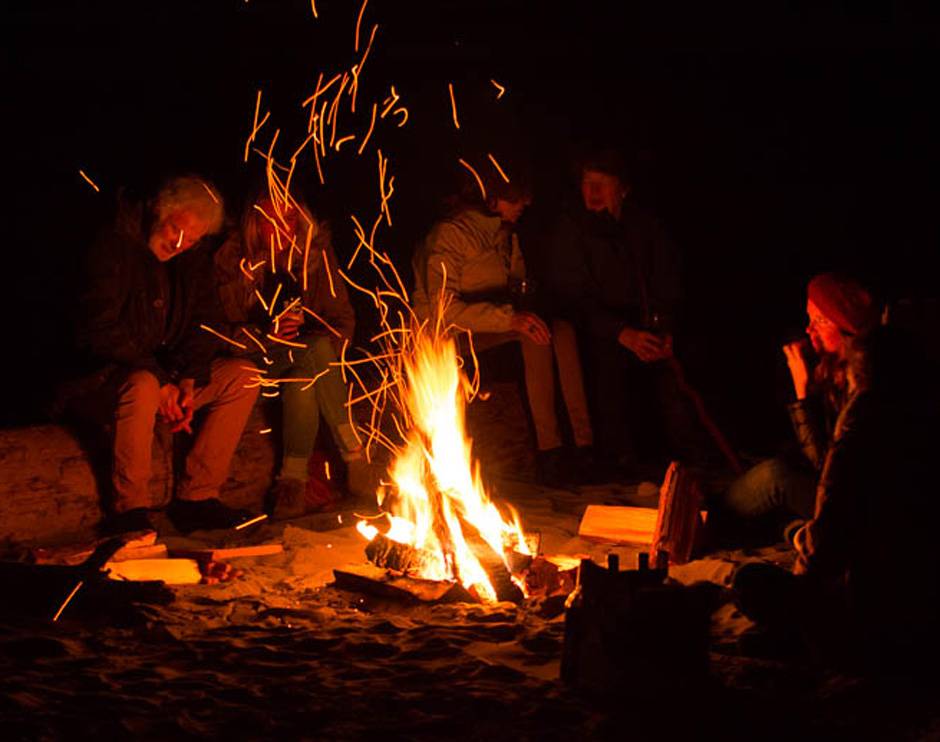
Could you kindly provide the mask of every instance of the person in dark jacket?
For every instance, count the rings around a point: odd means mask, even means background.
[[[246,206],[239,227],[233,230],[214,256],[216,279],[230,335],[247,346],[244,352],[261,364],[268,384],[277,388],[282,404],[282,454],[278,475],[268,498],[268,508],[275,518],[291,518],[334,505],[331,493],[322,481],[309,475],[310,459],[313,454],[321,418],[326,425],[347,468],[347,488],[358,496],[373,496],[378,483],[376,472],[367,460],[346,409],[347,387],[337,363],[344,346],[352,340],[356,319],[338,263],[327,222],[314,216],[301,198],[271,194],[265,186]]]
[[[934,671],[940,652],[936,629],[940,622],[940,553],[934,544],[940,504],[935,494],[935,463],[940,419],[936,384],[937,372],[906,334],[888,325],[849,340],[847,367],[848,399],[839,416],[821,471],[812,519],[793,535],[798,557],[791,577],[767,565],[740,568],[735,580],[743,610],[778,635],[798,631],[820,654],[876,672]]]
[[[227,477],[230,461],[259,390],[248,386],[251,374],[243,361],[217,358],[221,343],[199,326],[214,319],[216,308],[208,252],[196,248],[206,236],[221,229],[223,205],[210,183],[193,175],[171,178],[149,199],[136,201],[122,196],[114,223],[99,235],[86,258],[84,286],[81,290],[76,343],[96,368],[94,393],[78,405],[85,410],[104,407],[113,431],[112,512],[102,525],[104,532],[116,533],[153,528],[148,516],[153,504],[149,487],[154,426],[158,419],[169,425],[172,432],[192,432],[193,414],[202,407],[208,411],[196,437],[168,515],[180,531],[234,526],[248,517],[246,512],[229,508],[219,500],[219,489]]]
[[[757,539],[785,537],[813,514],[816,485],[838,416],[847,398],[846,362],[850,339],[875,327],[879,318],[878,307],[871,294],[857,281],[845,275],[826,273],[812,277],[807,290],[807,339],[787,344],[783,349],[792,378],[795,400],[787,407],[799,447],[757,464],[733,482],[716,504],[720,513],[715,522],[725,531],[724,538],[747,531]]]
[[[639,417],[637,400],[643,395],[654,394],[671,447],[671,457],[699,459],[700,443],[689,409],[668,362],[673,352],[673,326],[677,316],[680,296],[679,263],[675,247],[658,222],[630,198],[631,188],[618,153],[599,150],[583,160],[580,169],[581,204],[563,213],[551,238],[545,278],[553,295],[555,312],[576,322],[587,353],[595,420],[595,451],[614,476],[633,477],[640,462],[634,439]]]

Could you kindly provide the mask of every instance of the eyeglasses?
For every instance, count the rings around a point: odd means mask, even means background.
[[[835,323],[828,318],[822,315],[809,315],[809,325],[822,329],[829,329],[835,327]]]

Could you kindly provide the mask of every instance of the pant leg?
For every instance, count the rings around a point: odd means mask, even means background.
[[[571,425],[575,445],[580,447],[593,445],[593,434],[585,391],[576,333],[573,324],[565,320],[557,319],[552,322],[553,345],[558,368],[560,385]]]
[[[136,508],[152,506],[149,484],[151,476],[152,448],[155,424],[160,400],[160,384],[156,377],[148,371],[138,370],[129,373],[117,387],[117,402],[114,415],[114,431],[112,473],[112,484],[114,492],[114,510],[119,513]]]
[[[348,459],[362,448],[351,424],[346,406],[347,396],[347,388],[339,368],[330,365],[336,361],[335,349],[330,339],[325,336],[319,336],[311,340],[310,349],[317,375],[322,371],[329,370],[316,383],[312,389],[315,393],[319,410],[331,433],[344,459]]]
[[[591,363],[591,383],[595,424],[594,428],[596,447],[600,455],[609,459],[636,460],[637,456],[631,429],[637,423],[635,410],[627,410],[629,376],[627,351],[614,341],[595,337],[588,337]]]
[[[319,427],[320,414],[315,387],[321,383],[322,379],[313,386],[308,386],[308,382],[284,382],[279,387],[282,410],[282,462],[291,459],[303,459],[305,471],[307,462],[314,449]],[[317,365],[315,352],[311,344],[312,338],[298,338],[299,342],[307,343],[308,347],[304,349],[290,349],[290,360],[287,359],[287,352],[283,353],[284,359],[277,358],[268,375],[272,378],[286,378],[313,379],[321,369]]]
[[[179,488],[178,497],[185,500],[199,500],[218,497],[219,490],[227,478],[232,457],[259,392],[258,387],[249,387],[251,377],[257,373],[245,359],[226,358],[215,360],[212,365],[209,385],[196,391],[194,409],[207,408],[207,415],[196,435],[196,440],[186,462],[185,472]]]
[[[721,508],[737,517],[749,520],[779,515],[781,519],[794,516],[809,518],[813,517],[815,502],[815,476],[809,471],[795,467],[782,458],[773,458],[758,463],[733,482],[720,502]]]
[[[525,373],[526,390],[535,428],[537,447],[540,451],[555,449],[563,444],[555,408],[554,387],[555,383],[552,345],[538,345],[526,337],[520,337]]]

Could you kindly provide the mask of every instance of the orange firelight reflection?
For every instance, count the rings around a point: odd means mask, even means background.
[[[490,498],[482,482],[479,466],[472,458],[471,443],[465,432],[465,406],[473,391],[471,384],[462,370],[453,338],[428,330],[426,324],[414,327],[408,338],[410,347],[402,353],[402,402],[411,426],[405,433],[405,441],[390,466],[389,474],[393,483],[390,494],[379,493],[379,502],[390,515],[391,529],[383,535],[388,538],[436,555],[418,577],[439,580],[455,580],[487,602],[496,602],[497,595],[470,542],[475,540],[474,529],[493,552],[507,562],[510,552],[529,553],[517,514],[510,507],[507,521]],[[373,539],[379,530],[362,520],[357,527],[366,538]]]

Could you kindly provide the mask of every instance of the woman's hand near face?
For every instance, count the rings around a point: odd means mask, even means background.
[[[783,351],[786,358],[793,382],[797,400],[806,399],[809,379],[809,370],[805,354],[805,341],[802,340],[789,343],[783,346]]]

